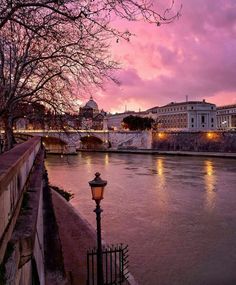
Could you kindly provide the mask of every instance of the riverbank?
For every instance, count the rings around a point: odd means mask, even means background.
[[[69,284],[73,285],[80,284],[86,284],[87,274],[86,256],[88,248],[93,248],[96,244],[96,235],[95,231],[79,214],[72,206],[70,203],[69,203],[57,193],[55,191],[51,191],[52,195],[52,199],[56,220],[58,226],[60,239],[61,240],[62,250],[64,261],[65,270],[69,280]]]
[[[189,156],[193,156],[210,157],[214,157],[231,158],[236,159],[236,153],[224,152],[203,152],[183,151],[162,151],[150,149],[117,149],[99,150],[79,149],[76,151],[81,152],[94,152],[113,153],[128,153],[139,154],[164,155]]]
[[[78,211],[68,202],[57,193],[52,190],[52,198],[53,206],[57,223],[62,247],[62,251],[64,260],[64,264],[65,270],[69,280],[68,285],[86,285],[87,275],[87,250],[96,247],[96,232],[94,228],[88,223],[86,219],[82,217]],[[128,285],[138,285],[134,280],[133,276],[130,273],[129,281],[123,284]]]

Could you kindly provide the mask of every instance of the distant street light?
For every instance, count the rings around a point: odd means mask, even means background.
[[[100,173],[96,172],[98,173],[95,173],[95,179],[89,182],[89,184],[91,188],[92,195],[92,199],[96,201],[96,207],[94,211],[96,213],[97,229],[97,285],[104,285],[103,268],[102,246],[101,237],[101,214],[103,210],[100,207],[100,202],[103,198],[104,189],[107,184],[107,181],[101,179],[100,177]]]
[[[222,128],[227,128],[227,121],[224,121],[222,122],[221,123]]]

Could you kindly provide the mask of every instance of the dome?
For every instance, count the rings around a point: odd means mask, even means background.
[[[92,108],[94,110],[98,110],[98,106],[96,102],[94,101],[92,96],[91,96],[89,101],[86,103],[84,108]]]

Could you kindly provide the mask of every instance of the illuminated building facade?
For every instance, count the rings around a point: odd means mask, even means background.
[[[234,105],[228,105],[217,107],[216,117],[217,121],[217,128],[221,130],[236,130],[236,104],[232,104]]]
[[[125,111],[127,112],[112,114],[108,114],[107,118],[108,128],[108,129],[113,130],[118,130],[123,128],[122,126],[122,122],[125,117],[132,115],[137,115],[139,114],[133,111]]]
[[[159,130],[174,131],[203,131],[212,130],[216,129],[216,106],[203,100],[204,101],[190,101],[178,103],[173,102],[164,106],[160,107],[154,107],[146,111],[157,121],[158,128]]]

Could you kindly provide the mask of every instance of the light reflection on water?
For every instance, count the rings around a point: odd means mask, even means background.
[[[95,227],[94,207],[89,188],[88,181],[93,179],[95,172],[100,171],[103,179],[108,180],[108,184],[105,190],[105,198],[102,202],[103,214],[102,223],[103,235],[108,242],[114,243],[123,242],[129,244],[130,252],[130,269],[141,285],[232,285],[236,285],[236,273],[235,269],[236,259],[236,166],[235,160],[231,160],[212,158],[202,158],[140,155],[93,153],[79,153],[79,155],[69,157],[49,156],[46,161],[50,182],[75,193],[72,203]]]
[[[212,161],[208,160],[207,159],[204,163],[205,173],[204,179],[205,181],[206,199],[206,207],[209,211],[213,209],[215,206],[216,193],[215,190],[216,178],[214,170],[214,165]]]
[[[155,176],[156,178],[156,183],[155,183],[158,197],[157,195],[158,206],[161,208],[165,208],[168,203],[167,198],[168,200],[168,194],[166,190],[166,176],[164,170],[165,172],[165,159],[163,158],[157,158],[156,161],[156,166],[157,172],[156,170],[157,175]]]
[[[107,166],[109,165],[109,156],[107,152],[104,157],[104,161],[106,167]]]

